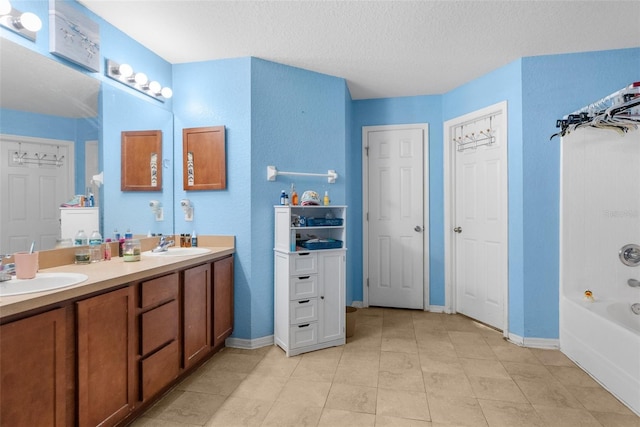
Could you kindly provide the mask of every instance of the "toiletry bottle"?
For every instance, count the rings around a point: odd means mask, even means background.
[[[285,205],[285,198],[286,194],[284,190],[282,190],[280,197],[280,205]]]
[[[88,240],[86,235],[83,230],[79,230],[75,237],[74,242],[74,246],[83,246],[88,244]]]
[[[112,239],[108,238],[105,240],[104,253],[104,260],[111,260],[111,255],[112,257],[111,250],[111,240]]]
[[[295,186],[292,182],[291,187],[291,205],[296,206],[298,205],[298,195],[295,189]]]
[[[89,207],[94,207],[95,205],[95,199],[93,193],[89,193]]]
[[[192,247],[196,247],[198,246],[197,241],[197,236],[194,229],[193,233],[192,231],[191,240],[191,245]]]
[[[287,194],[285,194],[285,206],[288,206],[289,204],[289,198]]]
[[[126,240],[124,238],[120,238],[118,242],[118,249],[119,247],[118,253],[119,257],[123,257],[124,245]]]
[[[323,202],[324,206],[329,206],[330,202],[329,195],[328,196],[328,191],[325,191],[324,198]]]
[[[102,236],[97,230],[93,231],[89,240],[90,252],[91,262],[93,263],[101,261],[103,257],[102,244]]]
[[[125,233],[125,240],[129,240],[133,239],[133,235],[131,231],[129,230],[131,229],[127,229],[127,231]]]
[[[114,229],[113,238],[115,242],[119,242],[120,240],[120,234],[117,229]]]

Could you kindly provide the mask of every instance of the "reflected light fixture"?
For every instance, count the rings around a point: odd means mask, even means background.
[[[134,72],[133,68],[127,64],[120,64],[108,59],[106,59],[107,65],[105,69],[105,74],[109,77],[125,85],[162,102],[167,99],[171,98],[173,94],[171,88],[162,86],[158,81],[150,81],[147,75],[142,72]]]
[[[42,21],[37,15],[31,12],[27,12],[23,13],[13,8],[8,0],[0,0],[0,26],[10,30],[30,40],[35,41],[36,39],[36,34],[42,27]]]

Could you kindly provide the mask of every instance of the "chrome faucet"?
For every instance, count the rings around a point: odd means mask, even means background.
[[[164,252],[168,251],[168,247],[175,245],[173,240],[167,240],[165,236],[161,236],[157,247],[152,250],[152,252],[156,253],[160,252]]]

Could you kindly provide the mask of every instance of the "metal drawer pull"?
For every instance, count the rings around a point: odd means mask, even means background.
[[[302,325],[298,325],[298,328],[303,328],[308,327],[311,325],[309,324],[304,324]]]
[[[300,304],[303,304],[308,303],[311,301],[308,299],[307,300],[303,300],[297,302]]]
[[[301,276],[297,279],[302,280],[306,280],[310,278],[310,276]]]

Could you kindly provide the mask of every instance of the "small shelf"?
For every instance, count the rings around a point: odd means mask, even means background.
[[[275,241],[274,250],[289,253],[334,250],[345,250],[347,245],[346,238],[346,206],[340,205],[331,205],[327,206],[275,206]],[[322,225],[304,226],[296,225],[301,217],[325,219],[328,213],[331,220],[341,220],[342,225]],[[319,238],[317,248],[307,248],[297,245],[301,241],[305,241]],[[327,248],[323,247],[323,241],[340,241],[342,246]],[[330,246],[330,242],[325,242]]]

